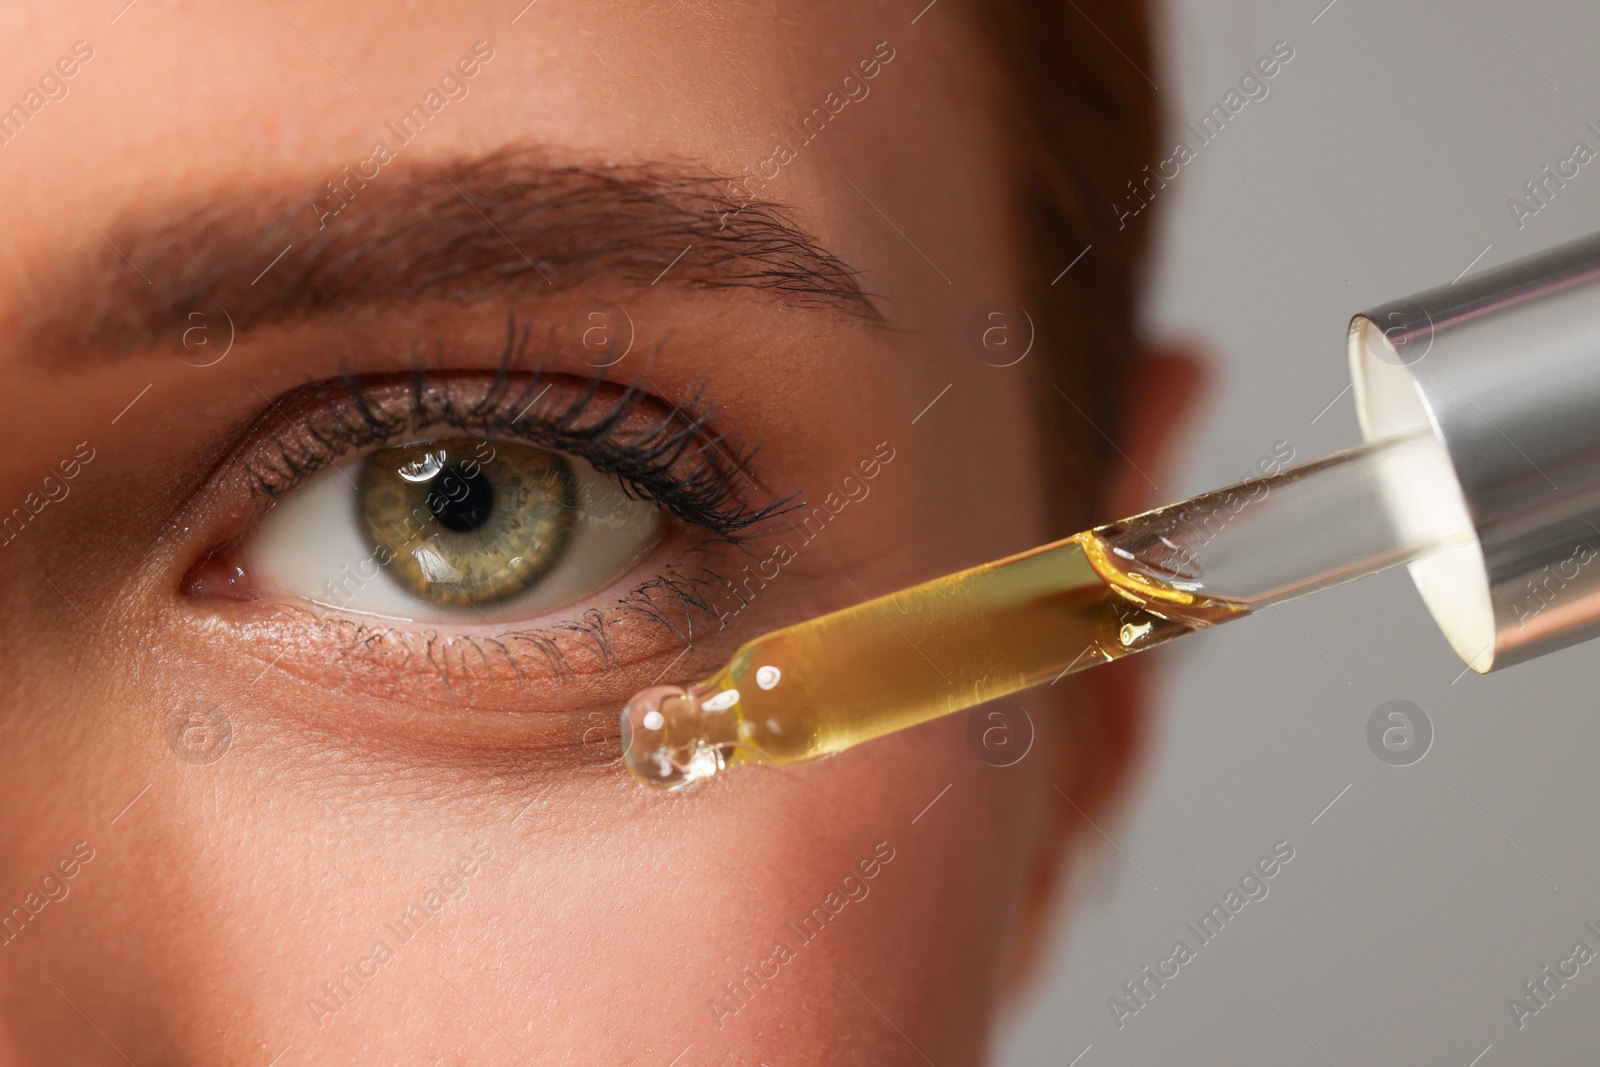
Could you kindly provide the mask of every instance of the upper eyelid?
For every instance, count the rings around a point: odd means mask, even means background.
[[[732,540],[741,540],[790,506],[793,498],[776,498],[748,473],[753,452],[723,443],[706,429],[707,407],[694,392],[685,403],[668,406],[635,384],[625,387],[595,379],[586,381],[562,374],[517,374],[502,367],[498,373],[449,371],[347,376],[313,383],[273,399],[231,454],[249,474],[253,492],[268,498],[290,491],[318,471],[361,449],[399,443],[406,434],[433,426],[514,439],[578,456],[680,518]]]

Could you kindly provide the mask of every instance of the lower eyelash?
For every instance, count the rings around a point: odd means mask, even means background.
[[[576,619],[537,629],[507,630],[491,635],[442,633],[438,630],[395,627],[332,612],[324,613],[306,604],[276,604],[272,610],[277,614],[315,617],[317,624],[341,633],[344,652],[372,657],[391,651],[403,657],[393,667],[389,698],[402,683],[405,670],[418,658],[428,662],[451,692],[453,678],[470,687],[481,669],[473,666],[501,658],[521,682],[529,660],[541,665],[559,686],[581,673],[575,661],[580,654],[590,662],[583,665],[585,670],[610,670],[618,665],[610,630],[617,623],[634,619],[671,631],[688,647],[694,640],[696,621],[702,617],[726,625],[708,594],[712,588],[729,588],[727,580],[714,570],[702,565],[688,566],[685,560],[710,546],[694,546],[618,599],[608,610],[589,608]]]
[[[716,608],[706,591],[713,587],[729,587],[730,583],[715,571],[700,566],[692,573],[676,564],[664,569],[663,573],[641,584],[622,599],[620,612],[652,622],[671,630],[688,646],[693,643],[695,613],[699,612],[722,623],[724,617]],[[659,591],[683,609],[683,628],[656,603],[654,594]]]

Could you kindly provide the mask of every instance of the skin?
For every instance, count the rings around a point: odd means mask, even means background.
[[[13,5],[0,56],[7,101],[81,38],[96,56],[0,156],[0,197],[13,209],[0,237],[0,368],[9,410],[0,424],[0,506],[18,504],[85,439],[96,457],[8,546],[0,575],[0,908],[17,906],[83,841],[94,855],[0,953],[0,1063],[139,1063],[970,1063],[982,1060],[991,1018],[1028,961],[1062,856],[1122,781],[1135,736],[1136,676],[1122,665],[1018,698],[1039,730],[1030,758],[1000,770],[975,757],[962,714],[791,771],[740,770],[677,799],[652,794],[576,739],[655,679],[701,678],[752,635],[1047,540],[1031,458],[1042,440],[1028,420],[1033,363],[998,371],[976,358],[964,339],[974,309],[1017,288],[1000,141],[983,103],[988,68],[956,12],[831,2],[780,21],[745,7],[539,3],[511,22],[518,5],[218,6],[145,0],[110,21],[121,5]],[[184,596],[182,579],[239,517],[213,483],[267,398],[340,373],[406,372],[414,340],[444,338],[435,366],[493,371],[509,306],[539,330],[602,298],[626,307],[644,341],[670,340],[607,371],[667,399],[700,380],[718,403],[715,431],[759,446],[758,489],[817,501],[886,441],[896,457],[832,526],[725,628],[701,617],[690,648],[668,631],[623,627],[611,670],[580,663],[568,679],[445,655],[447,668],[372,658],[320,628],[248,603]],[[886,39],[896,58],[770,186],[795,221],[864,277],[888,328],[751,290],[670,291],[601,276],[579,290],[467,302],[417,301],[242,335],[223,361],[202,368],[159,350],[103,362],[92,353],[22,344],[56,259],[105,253],[101,232],[164,203],[261,182],[305,191],[308,200],[475,41],[491,42],[496,58],[408,151],[416,162],[469,158],[512,142],[552,146],[581,161],[678,161],[736,176]],[[177,759],[166,735],[170,710],[196,698],[224,707],[233,732],[224,757],[203,765]],[[1148,473],[1190,372],[1171,360],[1129,436],[1128,456]],[[893,855],[815,941],[802,947],[789,929],[877,851]],[[479,859],[464,888],[403,945],[383,928],[468,856]],[[381,939],[393,955],[334,1012],[307,1005]],[[782,937],[798,954],[740,1007],[724,990]],[[589,373],[573,352],[556,352],[551,369]],[[1119,476],[1118,509],[1145,504]],[[594,590],[601,605],[627,589],[621,581]]]

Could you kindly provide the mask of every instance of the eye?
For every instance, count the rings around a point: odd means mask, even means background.
[[[514,622],[549,613],[600,592],[635,566],[661,539],[667,523],[659,507],[630,497],[616,480],[575,457],[514,441],[452,437],[414,441],[341,460],[280,497],[239,546],[239,561],[255,592],[264,597],[300,597],[333,609],[432,623]]]
[[[710,406],[693,385],[671,403],[641,386],[502,368],[499,372],[437,371],[351,375],[307,384],[268,401],[199,491],[183,528],[195,530],[197,555],[178,583],[184,596],[204,606],[205,618],[323,642],[346,662],[431,667],[435,656],[457,648],[489,675],[498,661],[473,642],[486,635],[521,685],[525,658],[556,676],[577,669],[607,670],[622,657],[667,650],[707,614],[726,624],[717,591],[736,588],[717,572],[769,535],[769,521],[793,506],[793,496],[774,497],[753,476],[754,450],[710,428]],[[262,605],[262,610],[226,608],[226,602]],[[508,365],[521,357],[508,339]],[[276,610],[297,605],[317,615]],[[422,626],[372,624],[385,619]]]

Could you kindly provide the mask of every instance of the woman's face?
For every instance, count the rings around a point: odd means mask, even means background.
[[[964,714],[792,770],[740,769],[681,797],[653,794],[622,769],[615,711],[639,687],[706,676],[748,637],[1043,540],[1029,417],[1039,355],[1009,368],[968,338],[981,309],[1018,291],[1002,146],[986,102],[987,65],[953,9],[830,3],[775,16],[691,2],[216,6],[107,0],[13,6],[0,49],[0,150],[3,424],[0,748],[0,1061],[24,1063],[600,1063],[969,1062],[976,1059],[1048,855],[1050,800],[1079,786],[1043,697],[1023,696],[1039,735],[1028,759],[992,767]],[[515,528],[540,531],[542,558],[511,565],[484,517],[516,500]],[[418,538],[373,532],[418,505],[432,521]],[[440,504],[440,469],[466,487]]]

